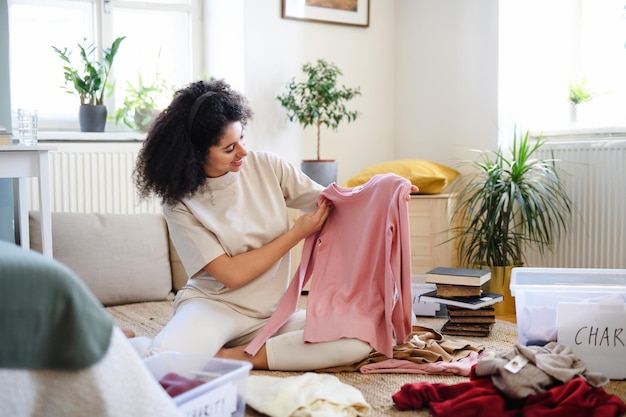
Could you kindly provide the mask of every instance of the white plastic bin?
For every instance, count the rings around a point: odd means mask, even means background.
[[[609,301],[626,302],[626,269],[546,268],[517,267],[512,269],[510,288],[516,304],[516,318],[518,325],[518,337],[520,344],[526,345],[551,341],[557,341],[556,337],[557,317],[556,313],[559,303],[598,303]]]
[[[444,304],[426,302],[418,300],[420,295],[430,291],[436,290],[436,285],[434,284],[425,282],[426,276],[422,274],[412,274],[412,285],[411,289],[412,291],[413,311],[415,316],[429,317],[446,316],[447,312],[447,308]]]
[[[202,355],[194,355],[172,352],[164,352],[143,360],[157,381],[169,373],[175,373],[186,378],[195,379],[198,373],[210,376],[207,382],[172,398],[185,417],[209,415],[213,417],[241,417],[245,415],[247,378],[252,367],[249,362],[209,357]]]

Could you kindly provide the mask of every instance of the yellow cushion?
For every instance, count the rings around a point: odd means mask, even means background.
[[[396,160],[384,162],[372,165],[364,169],[354,176],[345,182],[344,187],[354,187],[365,183],[371,179],[374,175],[386,173],[394,173],[408,179],[419,188],[419,194],[434,194],[441,193],[455,179],[459,176],[459,172],[454,169],[447,166],[426,160],[410,159]]]

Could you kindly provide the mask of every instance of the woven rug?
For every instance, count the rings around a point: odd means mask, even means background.
[[[391,396],[399,390],[403,384],[420,381],[453,384],[469,381],[467,377],[442,375],[392,374],[362,374],[358,372],[345,372],[343,373],[334,373],[342,382],[354,386],[362,392],[366,400],[372,408],[371,417],[396,416],[410,417],[415,416],[429,416],[429,410],[409,411],[400,411],[395,408]],[[107,307],[107,311],[112,315],[119,326],[132,328],[140,336],[154,337],[167,322],[171,316],[172,308],[172,301],[163,301]],[[497,352],[509,350],[518,341],[516,324],[498,319],[489,336],[484,338],[462,337],[465,339],[480,343],[488,350]],[[626,401],[626,381],[612,381],[603,387],[606,392],[619,396],[622,400]],[[418,324],[430,327],[439,330],[444,323],[446,319],[418,317]],[[259,371],[253,370],[251,374],[279,376],[292,376],[301,374],[301,372],[291,372]],[[246,416],[253,417],[263,416],[249,407],[246,411]]]

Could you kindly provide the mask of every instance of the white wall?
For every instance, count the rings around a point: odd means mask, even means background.
[[[299,77],[301,65],[306,62],[324,58],[338,65],[343,71],[341,82],[350,87],[361,86],[362,95],[348,103],[348,107],[360,111],[363,115],[355,122],[343,125],[336,131],[322,130],[321,157],[339,160],[338,182],[341,183],[373,160],[385,160],[394,158],[394,118],[393,47],[393,3],[386,0],[371,0],[370,26],[366,28],[322,23],[296,21],[281,18],[281,2],[273,0],[248,0],[245,9],[245,42],[246,92],[256,110],[257,117],[253,127],[255,147],[276,150],[298,164],[301,159],[316,158],[315,130],[311,127],[303,131],[298,124],[287,122],[285,112],[275,99],[276,95],[282,92],[285,83],[293,76]]]
[[[217,40],[210,44],[208,74],[225,78],[239,86],[243,67],[243,89],[257,115],[246,133],[251,147],[280,153],[296,164],[302,159],[315,158],[315,133],[313,128],[302,130],[298,124],[287,122],[285,112],[275,99],[289,78],[300,75],[300,68],[303,63],[321,58],[334,62],[344,71],[342,82],[350,87],[361,86],[362,95],[351,101],[348,106],[363,113],[355,123],[341,125],[337,132],[327,130],[322,132],[321,158],[337,159],[339,163],[338,183],[342,183],[361,169],[371,164],[392,159],[412,158],[427,159],[453,165],[471,148],[495,148],[497,144],[497,26],[498,0],[370,0],[370,24],[367,28],[281,19],[281,0],[229,0],[229,10],[224,11],[224,1],[206,0],[207,12],[224,14],[233,25],[217,25],[208,37]],[[230,36],[224,26],[243,29],[243,39]],[[243,13],[243,24],[230,20]]]
[[[455,166],[460,159],[473,157],[466,151],[471,148],[492,149],[497,146],[498,113],[497,109],[498,51],[498,2],[494,0],[446,0],[396,0],[395,22],[396,26],[396,55],[395,60],[396,82],[396,129],[395,156],[426,159]]]

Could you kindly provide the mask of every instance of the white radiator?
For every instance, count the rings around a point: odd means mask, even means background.
[[[527,252],[527,266],[557,267],[604,268],[626,269],[626,139],[564,140],[554,140],[546,143],[538,153],[540,158],[555,158],[559,167],[564,171],[562,178],[573,204],[573,212],[571,230],[554,246],[554,252],[546,251],[543,257],[534,252]]]
[[[154,198],[143,202],[136,193],[132,175],[139,147],[138,144],[125,144],[89,145],[59,145],[57,150],[50,152],[51,208],[53,212],[76,212],[87,213],[92,212],[117,214],[162,213],[158,199]],[[39,205],[37,187],[30,186],[30,210],[37,210]],[[35,177],[32,181],[38,181]]]

